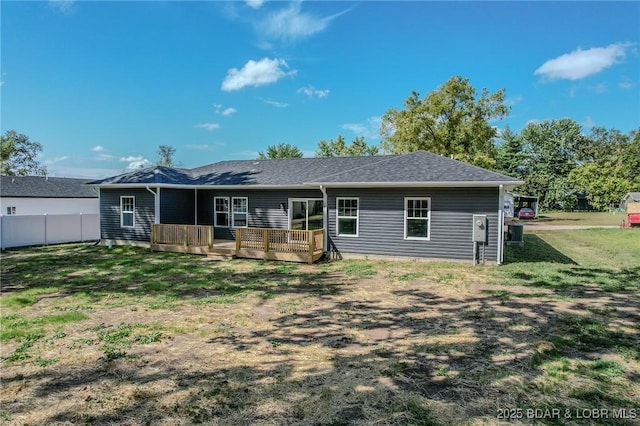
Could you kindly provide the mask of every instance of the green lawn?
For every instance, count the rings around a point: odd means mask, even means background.
[[[531,222],[535,223],[539,223],[547,225],[568,225],[591,226],[619,226],[626,217],[625,212],[617,212],[613,213],[609,212],[545,212],[540,214],[538,219],[525,221],[525,223]]]
[[[327,262],[314,265],[243,260],[211,261],[199,256],[150,252],[142,248],[69,245],[10,250],[1,254],[0,337],[1,370],[0,416],[3,424],[106,424],[126,421],[131,424],[496,424],[507,407],[517,414],[536,409],[566,409],[573,417],[536,419],[544,424],[584,423],[574,418],[578,410],[631,408],[640,406],[640,229],[596,229],[590,230],[525,232],[525,247],[507,247],[505,265],[485,267],[454,263],[389,262],[360,260]],[[625,424],[615,418],[589,420],[596,424]]]

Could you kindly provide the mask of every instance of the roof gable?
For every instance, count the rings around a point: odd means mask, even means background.
[[[0,196],[4,197],[27,198],[97,198],[98,194],[90,187],[85,184],[91,181],[84,179],[32,176],[3,176],[0,176]]]

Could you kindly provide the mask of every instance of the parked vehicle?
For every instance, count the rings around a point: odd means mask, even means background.
[[[521,208],[518,212],[518,218],[523,219],[531,219],[535,218],[535,212],[530,208]]]

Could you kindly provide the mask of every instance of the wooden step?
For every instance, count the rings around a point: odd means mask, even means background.
[[[212,259],[217,259],[221,260],[228,259],[232,259],[236,258],[236,249],[218,248],[213,248],[208,250],[207,258]]]

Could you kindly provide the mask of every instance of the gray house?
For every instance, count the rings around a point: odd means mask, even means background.
[[[477,259],[500,263],[503,257],[503,204],[505,191],[523,183],[513,178],[431,153],[419,151],[402,155],[261,160],[224,161],[192,169],[153,167],[92,182],[100,191],[101,237],[115,242],[150,241],[152,224],[208,225],[213,227],[215,240],[234,239],[238,230],[256,228],[300,230],[323,229],[323,251],[335,256],[356,255],[379,255],[450,259],[473,261]]]

